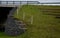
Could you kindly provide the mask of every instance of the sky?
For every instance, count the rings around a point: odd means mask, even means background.
[[[47,3],[52,2],[60,2],[60,0],[0,0],[1,1],[38,1],[42,3],[46,3],[49,2]]]

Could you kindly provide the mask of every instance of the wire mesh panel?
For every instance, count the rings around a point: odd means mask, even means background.
[[[27,1],[27,4],[38,4],[40,2],[34,1]]]
[[[13,5],[13,2],[7,2],[8,5]]]
[[[7,2],[3,1],[1,2],[0,3],[1,4],[7,4]]]
[[[15,5],[16,6],[28,4],[39,4],[41,2],[35,1],[0,1],[0,5],[13,5],[14,6]]]
[[[27,4],[27,1],[21,1],[21,5]]]

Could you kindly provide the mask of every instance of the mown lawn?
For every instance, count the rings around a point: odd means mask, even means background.
[[[23,21],[27,24],[26,28],[27,26],[27,31],[21,35],[19,36],[13,36],[15,37],[5,35],[4,33],[0,33],[0,38],[60,38],[60,22],[59,24],[60,19],[56,19],[54,15],[48,15],[48,13],[51,14],[54,12],[55,11],[53,10],[54,11],[48,12],[41,11],[45,9],[46,11],[49,7],[49,9],[54,8],[52,9],[58,9],[56,8],[60,9],[60,6],[39,6],[29,5],[26,5],[22,6],[19,10],[18,8],[19,11],[18,16],[16,12],[14,15],[15,17],[21,20],[23,19],[23,15],[25,12],[25,17]],[[33,24],[30,24],[30,21],[32,15],[33,17]],[[59,10],[55,10],[56,11],[57,11]]]

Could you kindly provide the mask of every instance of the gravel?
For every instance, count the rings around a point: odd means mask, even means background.
[[[19,20],[12,18],[8,18],[5,24],[5,33],[8,35],[13,35],[11,36],[19,35],[25,32],[25,29],[22,29],[26,27],[24,27],[25,26],[21,21],[19,25],[19,22],[16,22]],[[21,27],[23,26],[23,28]],[[20,24],[21,24],[21,25],[20,26]]]

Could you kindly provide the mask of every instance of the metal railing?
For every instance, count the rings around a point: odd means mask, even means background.
[[[6,5],[18,5],[29,4],[39,4],[41,2],[35,1],[0,1],[0,4],[3,5],[3,4]]]

